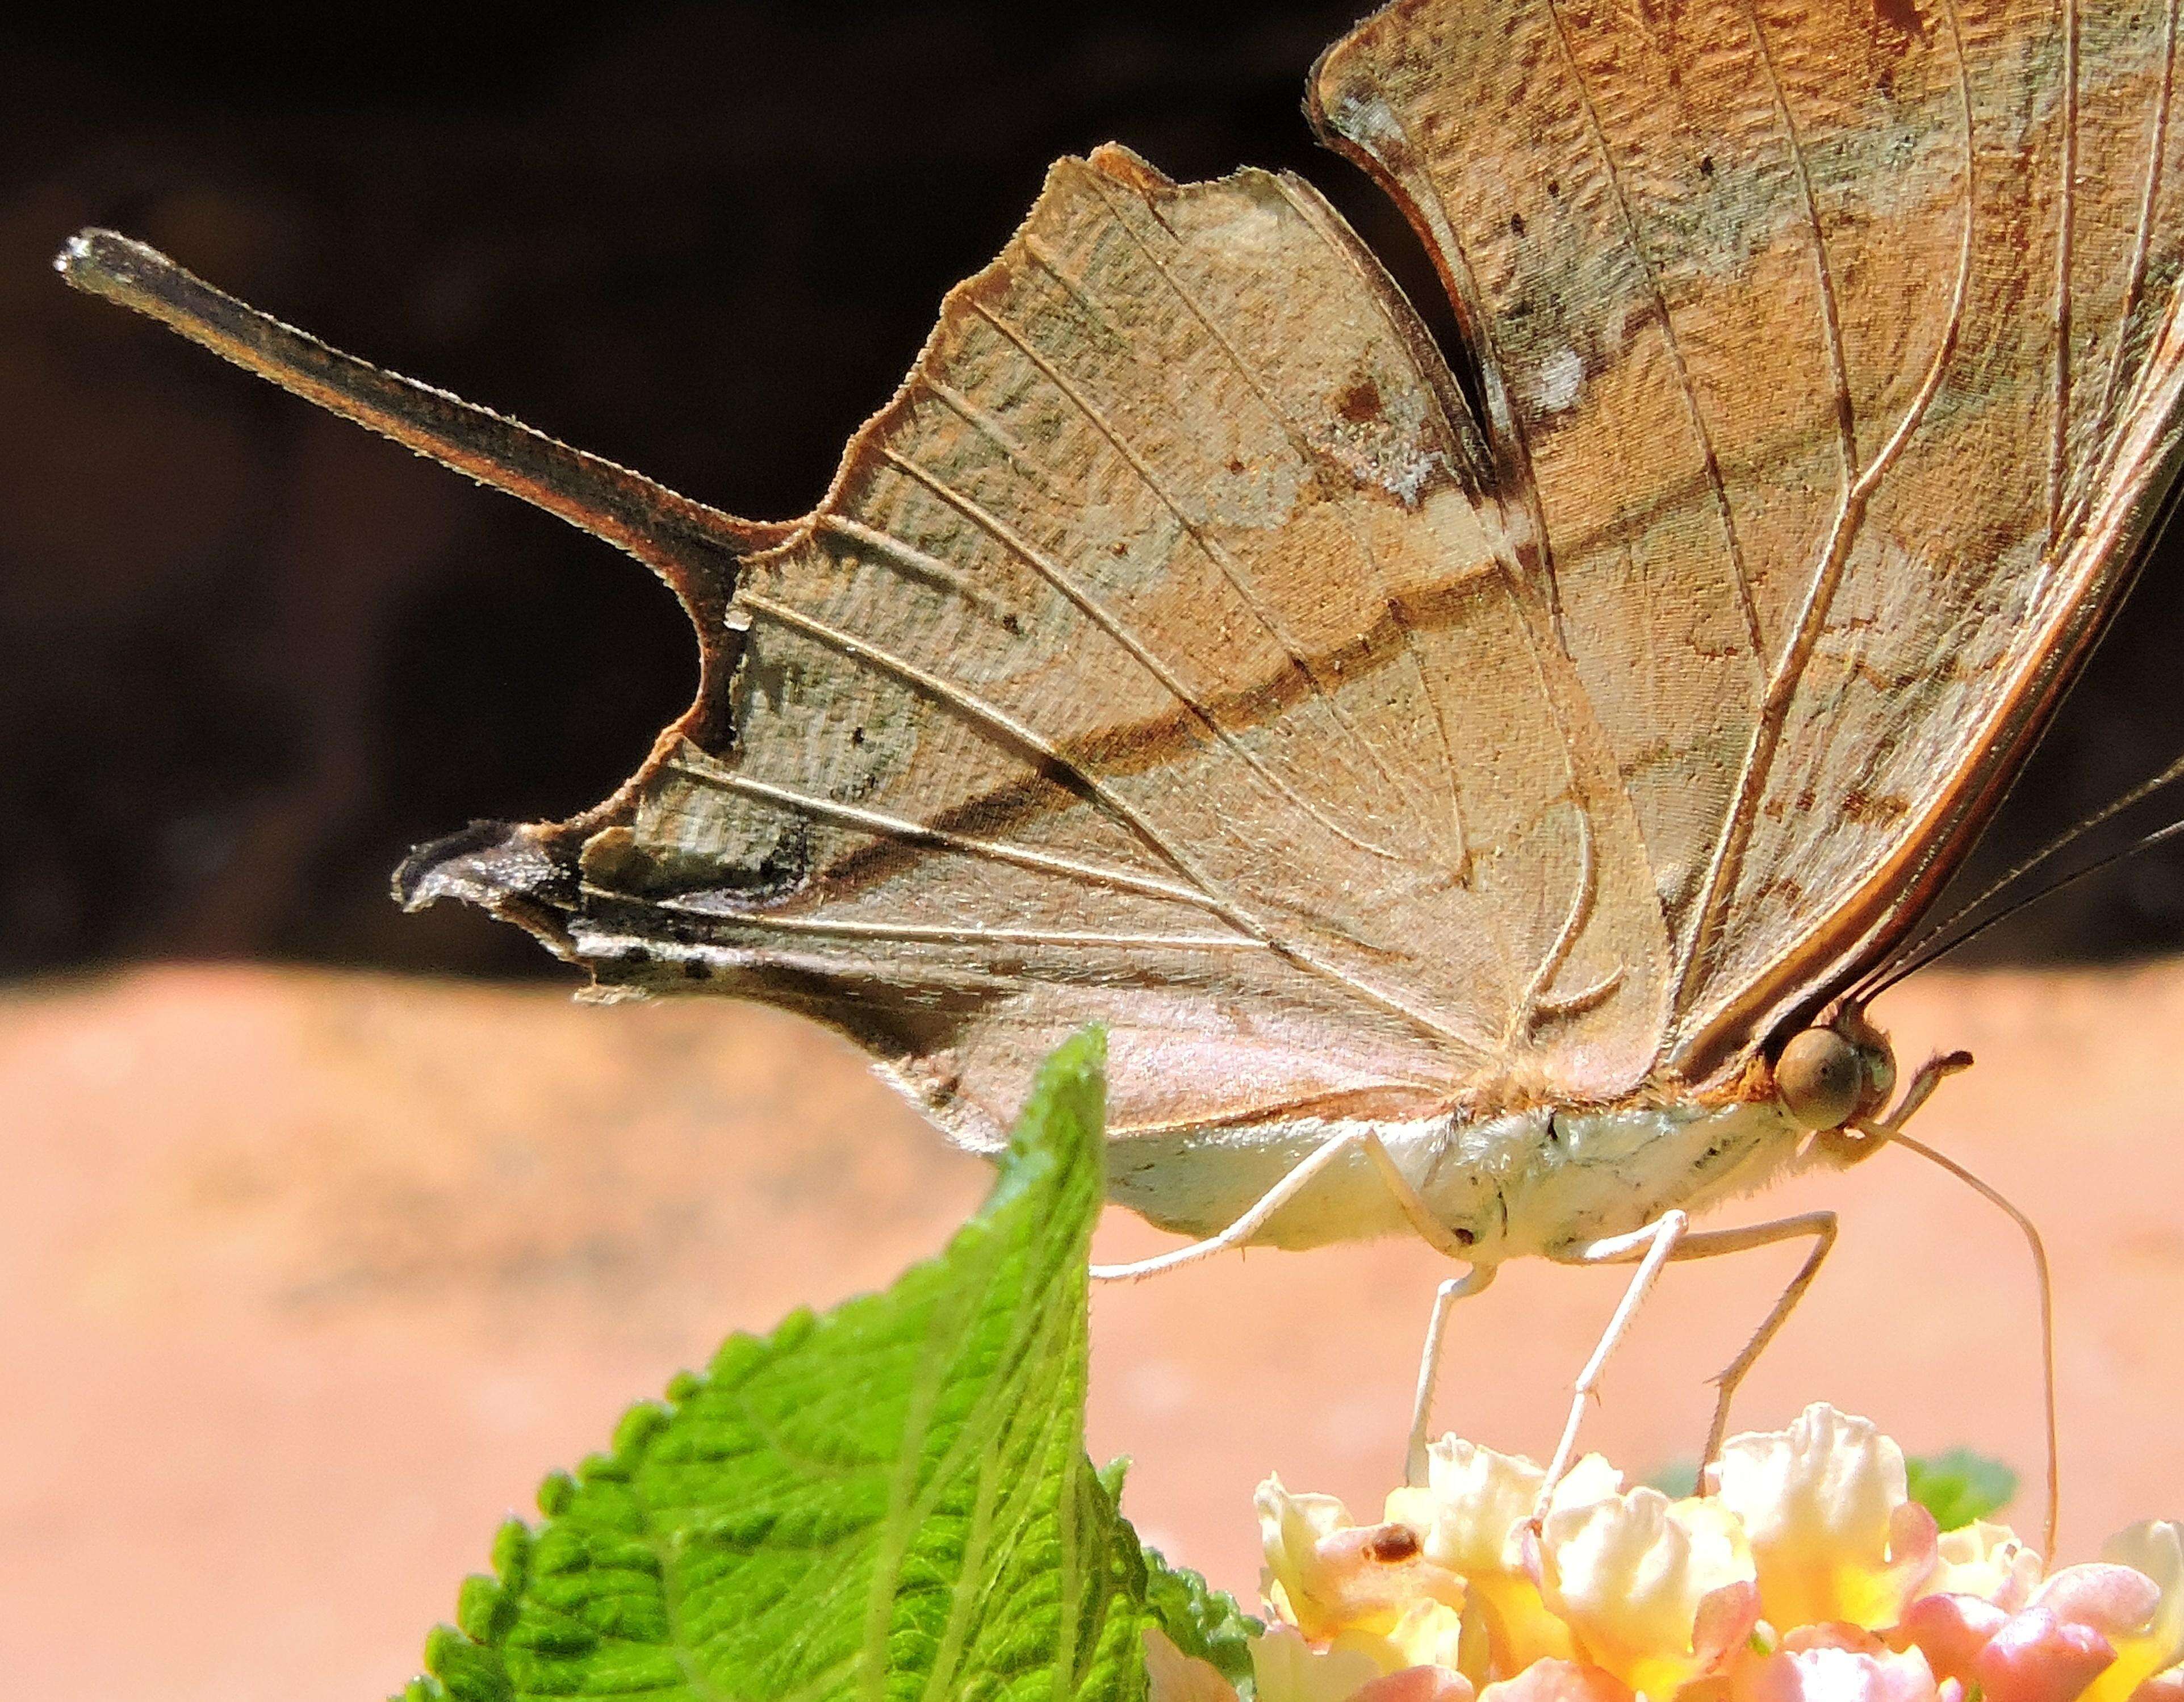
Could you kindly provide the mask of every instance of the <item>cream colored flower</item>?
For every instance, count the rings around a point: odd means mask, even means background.
[[[1730,1702],[1937,1702],[1941,1690],[1924,1655],[1915,1649],[1902,1653],[1823,1646],[1780,1652],[1741,1664],[1730,1689]]]
[[[2020,1572],[2014,1567],[1986,1598],[1967,1592],[1933,1593],[1919,1598],[1889,1635],[1892,1644],[1916,1646],[1940,1677],[1953,1680],[1991,1702],[2157,1702],[2164,1688],[2154,1682],[2184,1638],[2184,1596],[2175,1528],[2148,1526],[2125,1533],[2109,1549],[2136,1560],[2139,1566],[2112,1560],[2064,1568],[2016,1603]]]
[[[1736,1518],[1717,1500],[1695,1498],[1674,1503],[1658,1491],[1643,1487],[1579,1504],[1558,1496],[1541,1526],[1538,1549],[1539,1580],[1546,1604],[1568,1625],[1590,1660],[1653,1702],[1665,1702],[1681,1685],[1716,1671],[1752,1630],[1759,1610],[1752,1557]]]
[[[1714,1470],[1719,1501],[1741,1521],[1749,1541],[1765,1617],[1777,1627],[1840,1621],[1874,1630],[1896,1623],[1934,1567],[1937,1535],[1930,1515],[1909,1500],[1903,1451],[1871,1424],[1816,1402],[1786,1431],[1742,1435],[1728,1440]]]
[[[2122,1533],[2101,1561],[2042,1576],[2042,1560],[2005,1526],[1981,1522],[1938,1537],[1930,1515],[1908,1499],[1902,1453],[1866,1421],[1816,1403],[1786,1431],[1732,1438],[1713,1472],[1714,1493],[1676,1502],[1649,1488],[1628,1489],[1606,1461],[1590,1455],[1566,1476],[1535,1523],[1545,1475],[1535,1463],[1446,1437],[1429,1450],[1428,1483],[1390,1494],[1384,1523],[1360,1526],[1333,1498],[1290,1494],[1274,1479],[1260,1489],[1266,1593],[1282,1623],[1253,1645],[1261,1702],[2184,1702],[2184,1525],[2150,1523]],[[1218,1673],[1147,1636],[1154,1702],[1232,1702]]]
[[[1312,1648],[1295,1628],[1278,1623],[1252,1643],[1251,1649],[1257,1702],[1351,1702],[1364,1688],[1383,1676],[1382,1666],[1364,1649],[1339,1645],[1323,1649]]]
[[[1462,1656],[1462,1615],[1440,1600],[1426,1599],[1412,1601],[1384,1638],[1396,1659],[1396,1667],[1432,1666],[1460,1671]]]
[[[1328,1649],[1313,1648],[1291,1627],[1278,1625],[1252,1643],[1255,1693],[1259,1702],[1474,1702],[1474,1687],[1460,1674],[1444,1666],[1400,1662],[1389,1667],[1346,1638]],[[1149,1627],[1142,1633],[1149,1681],[1148,1702],[1239,1702],[1236,1689],[1210,1662],[1184,1655],[1160,1629]]]
[[[1148,1627],[1142,1632],[1148,1677],[1148,1702],[1237,1702],[1237,1692],[1219,1671],[1205,1660],[1185,1655],[1159,1628]]]
[[[2184,1523],[2156,1520],[2132,1526],[2103,1546],[2103,1559],[2112,1565],[2130,1568],[2151,1582],[2155,1599],[2143,1621],[2099,1627],[2116,1651],[2116,1659],[2084,1693],[2083,1702],[2127,1702],[2135,1693],[2184,1660]],[[2059,1574],[2035,1598],[2036,1604],[2048,1603],[2066,1576],[2081,1569],[2070,1568]]]
[[[1350,1632],[1388,1637],[1415,1603],[1432,1603],[1444,1609],[1446,1626],[1454,1627],[1464,1600],[1462,1582],[1425,1555],[1418,1531],[1401,1521],[1362,1527],[1352,1523],[1345,1504],[1331,1496],[1290,1494],[1275,1477],[1261,1484],[1256,1498],[1262,1540],[1262,1593],[1275,1612],[1313,1640],[1324,1641]]]
[[[1535,1661],[1513,1677],[1492,1683],[1479,1693],[1478,1702],[1632,1702],[1629,1688],[1599,1667],[1572,1661],[1549,1659]]]
[[[1976,1521],[1938,1537],[1936,1564],[1921,1588],[1920,1595],[1953,1594],[1976,1597],[2008,1612],[2016,1612],[2030,1600],[2043,1574],[2042,1557],[2025,1544],[2008,1526]]]
[[[1577,1655],[1569,1627],[1549,1610],[1528,1569],[1521,1538],[1545,1482],[1545,1469],[1526,1457],[1503,1454],[1451,1436],[1431,1445],[1426,1486],[1396,1489],[1386,1499],[1387,1517],[1420,1531],[1426,1559],[1464,1581],[1468,1621],[1475,1632],[1457,1666],[1476,1682],[1521,1671],[1541,1659],[1571,1662]],[[1620,1489],[1621,1476],[1597,1454],[1580,1460],[1557,1487],[1557,1505],[1594,1501]]]
[[[1322,1560],[1320,1543],[1353,1526],[1346,1506],[1337,1498],[1317,1494],[1291,1495],[1274,1476],[1260,1485],[1256,1496],[1262,1544],[1262,1594],[1275,1612],[1312,1638],[1324,1638],[1342,1628],[1346,1616],[1338,1600],[1344,1580],[1341,1571]]]

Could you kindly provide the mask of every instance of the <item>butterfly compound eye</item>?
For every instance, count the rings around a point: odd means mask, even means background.
[[[1783,1106],[1799,1125],[1809,1130],[1839,1129],[1858,1111],[1866,1083],[1865,1066],[1857,1048],[1841,1035],[1829,1028],[1812,1028],[1799,1032],[1785,1046],[1774,1069],[1777,1091]]]

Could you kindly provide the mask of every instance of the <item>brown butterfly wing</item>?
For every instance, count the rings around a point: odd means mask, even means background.
[[[1716,1074],[1887,951],[1962,853],[2123,585],[2137,536],[2176,459],[2175,9],[1979,3],[1396,5],[1329,53],[1313,92],[1323,126],[1404,200],[1439,258],[1462,314],[1487,417],[1481,432],[1393,287],[1308,187],[1261,173],[1179,187],[1116,149],[1062,166],[1001,259],[951,297],[919,366],[806,522],[749,532],[703,701],[621,795],[582,821],[434,853],[412,871],[412,896],[462,891],[530,919],[611,986],[717,985],[809,1009],[856,1035],[959,1130],[989,1135],[1044,1047],[1089,1018],[1113,1024],[1126,1123],[1273,1128],[1305,1108],[1395,1115],[1448,1102],[1595,1097]]]
[[[1688,1078],[1734,1062],[1786,1017],[1809,1011],[1903,935],[1964,851],[2127,578],[2137,537],[2175,468],[2180,365],[2172,305],[2184,220],[2184,140],[2170,114],[2178,31],[2174,0],[1677,0],[1635,5],[1595,0],[1401,0],[1330,51],[1314,78],[1323,128],[1400,196],[1442,265],[1479,364],[1501,488],[1532,509],[1525,548],[1637,814],[1676,958],[1663,1063]]]
[[[741,654],[710,677],[705,701],[604,815],[429,855],[407,880],[410,896],[479,896],[533,920],[608,985],[661,991],[710,986],[803,1007],[855,1034],[944,1119],[976,1138],[1002,1126],[1042,1052],[1088,1019],[1111,1024],[1118,1122],[1132,1125],[1268,1123],[1306,1106],[1386,1115],[1446,1103],[1466,1084],[1612,1093],[1645,1073],[1665,1008],[1667,950],[1634,818],[1536,584],[1518,566],[1476,432],[1438,354],[1379,268],[1308,185],[1259,172],[1182,187],[1115,149],[1056,166],[1031,217],[995,265],[955,293],[905,388],[855,441],[816,513],[738,563],[727,620]]]

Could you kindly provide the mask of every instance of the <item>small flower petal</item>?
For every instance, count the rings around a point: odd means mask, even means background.
[[[2025,1605],[2042,1580],[2042,1557],[2025,1545],[2008,1526],[1978,1521],[1938,1536],[1936,1564],[1923,1586],[1925,1593],[1980,1597],[2009,1613]]]
[[[1938,1686],[1930,1668],[1918,1650],[1874,1653],[1829,1646],[1783,1651],[1740,1666],[1730,1689],[1731,1702],[1938,1702]]]
[[[1673,1504],[1658,1491],[1642,1487],[1584,1505],[1557,1504],[1543,1521],[1539,1545],[1540,1582],[1544,1600],[1571,1628],[1592,1661],[1642,1694],[1663,1702],[1680,1685],[1714,1670],[1748,1635],[1759,1614],[1752,1557],[1736,1518],[1717,1500],[1695,1498]]]
[[[1442,1602],[1423,1598],[1409,1603],[1385,1638],[1407,1665],[1458,1669],[1462,1663],[1462,1614]]]
[[[2105,1638],[2092,1627],[2064,1620],[2048,1608],[2035,1604],[2010,1617],[1974,1660],[1972,1675],[1987,1702],[2074,1702],[2114,1661],[2115,1651]]]
[[[1526,1457],[1508,1455],[1447,1435],[1429,1448],[1427,1485],[1396,1489],[1387,1498],[1386,1516],[1419,1530],[1428,1558],[1467,1578],[1518,1569],[1519,1562],[1512,1545],[1515,1532],[1530,1517],[1545,1481],[1545,1470]]]
[[[1551,1498],[1551,1509],[1589,1505],[1621,1493],[1624,1487],[1623,1475],[1599,1454],[1585,1454],[1567,1470]]]
[[[1355,1694],[1350,1702],[1474,1702],[1474,1691],[1471,1682],[1459,1673],[1439,1666],[1418,1666],[1373,1680]]]
[[[1777,1627],[1841,1620],[1875,1629],[1895,1623],[1934,1565],[1937,1537],[1931,1517],[1909,1500],[1902,1450],[1868,1421],[1816,1402],[1786,1431],[1743,1435],[1726,1442],[1716,1469],[1719,1498],[1741,1520],[1750,1541],[1765,1615]]]
[[[1382,1675],[1381,1668],[1369,1655],[1353,1648],[1337,1648],[1322,1651],[1312,1649],[1294,1627],[1278,1624],[1251,1643],[1251,1649],[1257,1702],[1352,1702],[1357,1693]]]
[[[2184,1702],[2184,1665],[2166,1670],[2143,1682],[2131,1694],[2130,1702]]]
[[[1330,1496],[1290,1494],[1277,1478],[1268,1478],[1256,1493],[1263,1550],[1262,1592],[1275,1612],[1317,1641],[1355,1629],[1384,1635],[1412,1602],[1426,1599],[1460,1610],[1463,1598],[1461,1580],[1425,1559],[1418,1532],[1402,1523],[1353,1526],[1344,1504]]]
[[[1326,1638],[1342,1627],[1342,1618],[1329,1599],[1339,1593],[1341,1581],[1322,1565],[1318,1550],[1321,1541],[1352,1526],[1347,1509],[1339,1498],[1320,1494],[1290,1494],[1274,1476],[1260,1485],[1256,1496],[1262,1541],[1262,1593],[1276,1612],[1312,1638]]]
[[[1826,1649],[1878,1655],[1889,1651],[1889,1647],[1876,1633],[1843,1621],[1830,1621],[1818,1625],[1796,1627],[1780,1637],[1779,1650],[1793,1653]]]
[[[2088,1702],[2127,1702],[2141,1686],[2184,1660],[2184,1524],[2166,1521],[2142,1522],[2120,1533],[2103,1548],[2103,1559],[2114,1565],[2130,1568],[2148,1578],[2156,1587],[2157,1602],[2142,1625],[2113,1629],[2109,1635],[2116,1649],[2116,1661],[2087,1691]]]
[[[2109,1563],[2088,1563],[2064,1568],[2045,1582],[2034,1596],[2031,1604],[2051,1611],[2062,1621],[2086,1626],[2115,1641],[2147,1632],[2163,1602],[2162,1588],[2153,1578],[2127,1565]]]
[[[1468,1650],[1462,1667],[1476,1679],[1519,1671],[1540,1659],[1572,1660],[1576,1653],[1568,1628],[1548,1610],[1526,1567],[1520,1538],[1545,1484],[1545,1470],[1528,1458],[1501,1454],[1451,1436],[1432,1445],[1426,1487],[1400,1488],[1388,1497],[1385,1515],[1421,1532],[1425,1559],[1464,1580],[1471,1620],[1485,1649]],[[1596,1454],[1580,1459],[1557,1487],[1557,1505],[1596,1500],[1621,1488],[1620,1474]]]
[[[1900,1624],[1891,1631],[1891,1643],[1918,1647],[1938,1677],[1970,1682],[1978,1656],[2010,1617],[2003,1609],[1979,1596],[1967,1593],[1936,1593],[1923,1596],[1910,1605]]]
[[[1630,1688],[1601,1667],[1564,1660],[1544,1659],[1532,1663],[1514,1677],[1490,1684],[1479,1693],[1478,1702],[1633,1702]]]
[[[1236,1690],[1211,1663],[1185,1655],[1157,1627],[1146,1627],[1142,1633],[1149,1679],[1148,1702],[1238,1702]]]

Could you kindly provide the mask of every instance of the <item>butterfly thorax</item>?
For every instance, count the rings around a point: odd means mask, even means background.
[[[1656,1092],[1615,1105],[1540,1110],[1449,1130],[1442,1150],[1417,1178],[1439,1213],[1476,1212],[1477,1183],[1449,1185],[1439,1173],[1468,1151],[1480,1174],[1491,1179],[1496,1224],[1480,1225],[1446,1214],[1443,1221],[1471,1229],[1482,1262],[1525,1255],[1564,1256],[1595,1241],[1640,1230],[1674,1208],[1697,1213],[1729,1198],[1754,1191],[1806,1162],[1849,1162],[1878,1143],[1859,1141],[1848,1148],[1812,1139],[1879,1115],[1895,1085],[1896,1069],[1890,1041],[1855,1003],[1846,1002],[1824,1022],[1798,1031],[1769,1054],[1758,1052],[1727,1087],[1681,1095]]]
[[[1674,1208],[1699,1213],[1717,1203],[1764,1187],[1794,1162],[1804,1132],[1776,1099],[1703,1101],[1553,1113],[1546,1119],[1533,1148],[1512,1169],[1507,1196],[1510,1219],[1500,1237],[1481,1256],[1567,1255],[1595,1241],[1642,1229]]]

